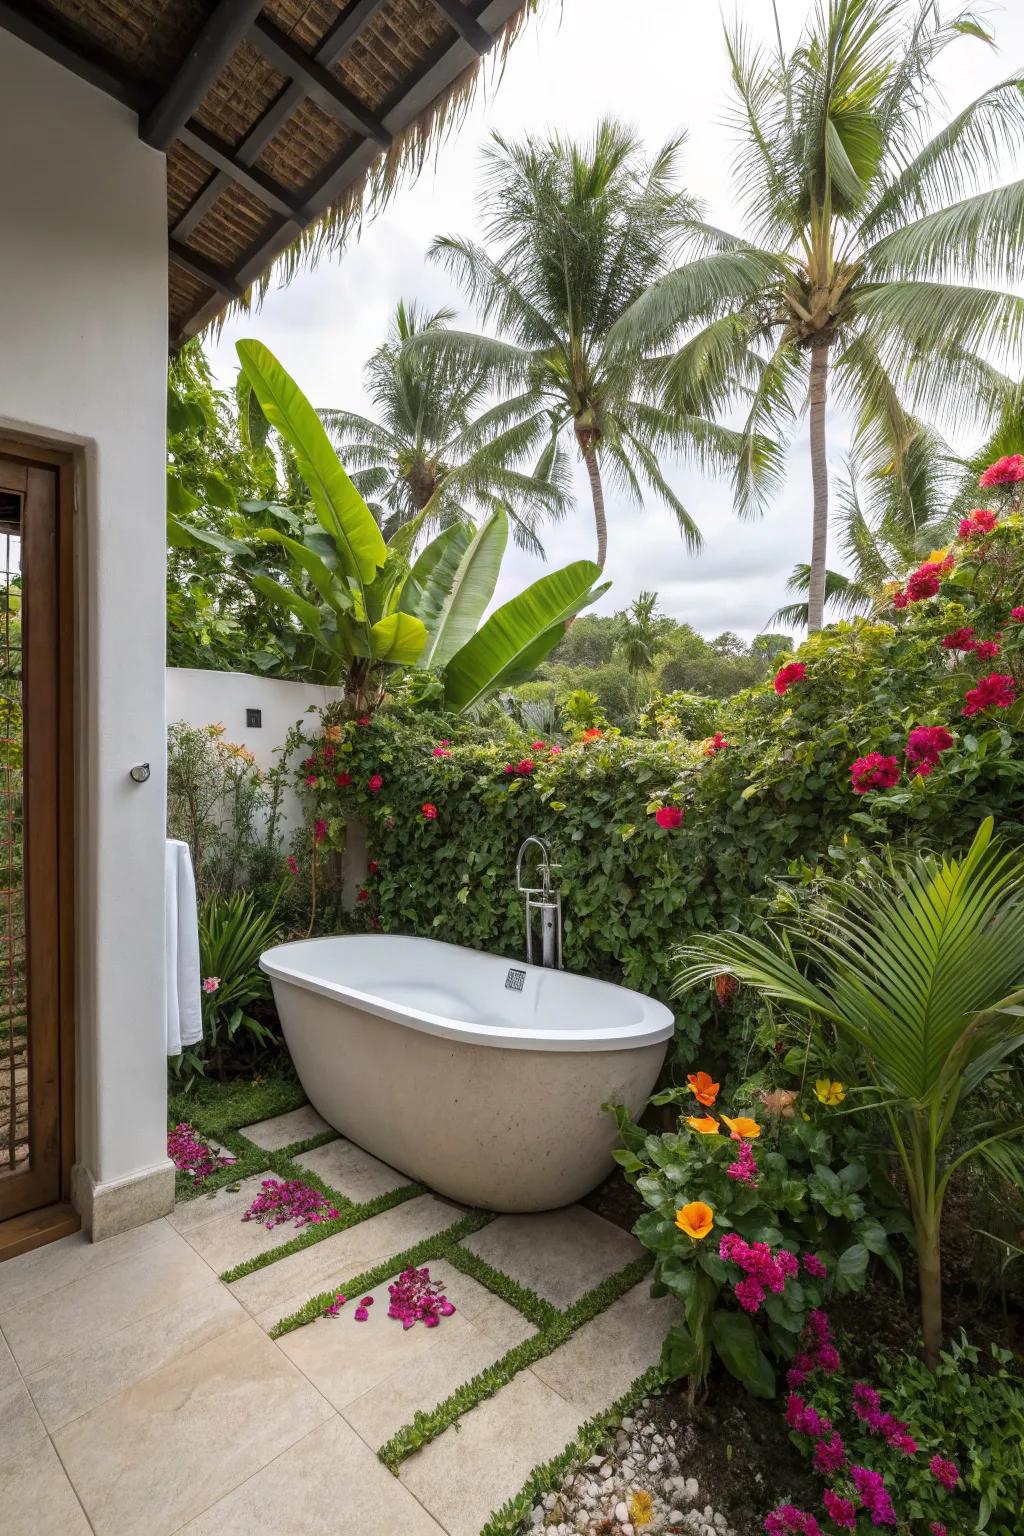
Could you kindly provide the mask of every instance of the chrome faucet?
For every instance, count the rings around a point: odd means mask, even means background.
[[[516,867],[516,891],[525,897],[526,937],[526,957],[528,963],[533,963],[533,912],[538,911],[540,916],[542,966],[562,969],[562,921],[561,892],[551,890],[551,870],[561,867],[551,862],[550,848],[541,838],[531,835],[524,840],[518,852]],[[539,869],[541,885],[533,887],[523,884],[523,869],[524,857],[532,844],[539,850]]]

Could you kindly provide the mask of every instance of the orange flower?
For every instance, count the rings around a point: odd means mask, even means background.
[[[697,1073],[688,1075],[688,1080],[691,1090],[701,1105],[710,1108],[715,1102],[720,1088],[720,1084],[713,1082],[709,1074],[699,1070]]]
[[[722,1119],[734,1136],[744,1140],[755,1139],[760,1136],[761,1128],[755,1120],[747,1117],[742,1117],[731,1118],[723,1114]]]
[[[684,1206],[676,1212],[675,1225],[693,1240],[700,1240],[707,1236],[714,1224],[714,1213],[711,1207],[702,1201],[693,1201]]]
[[[701,1117],[686,1117],[686,1122],[693,1130],[702,1134],[719,1134],[720,1130],[719,1122],[711,1115]]]
[[[602,729],[594,727],[584,730],[582,734],[582,740],[587,741],[595,740],[602,737],[604,733]]]

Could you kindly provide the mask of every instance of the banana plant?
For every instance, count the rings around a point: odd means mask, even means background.
[[[934,1369],[942,1342],[940,1233],[943,1204],[952,1177],[972,1157],[994,1162],[1016,1184],[1024,1181],[1024,1118],[1003,1081],[1024,1048],[1024,865],[1019,850],[998,847],[990,817],[982,824],[964,858],[885,859],[865,876],[829,882],[825,894],[766,943],[745,934],[720,932],[679,948],[676,991],[685,991],[717,975],[728,974],[834,1033],[854,1064],[868,1106],[883,1114],[902,1170],[917,1241],[924,1360]]]
[[[509,533],[508,515],[499,508],[481,526],[453,523],[413,558],[415,543],[429,509],[401,527],[387,544],[370,511],[337,457],[318,414],[272,353],[258,341],[236,343],[243,376],[264,418],[277,432],[308,489],[314,518],[291,533],[269,526],[244,539],[213,534],[177,516],[169,517],[169,539],[174,546],[213,546],[232,559],[255,593],[287,613],[286,647],[319,681],[343,685],[350,714],[372,714],[383,698],[389,673],[401,665],[435,669],[440,675],[445,706],[458,713],[473,708],[494,691],[526,678],[562,637],[568,620],[608,589],[595,563],[581,560],[542,577],[480,623],[494,593]],[[268,545],[278,545],[288,562],[288,580],[269,573],[262,564]]]

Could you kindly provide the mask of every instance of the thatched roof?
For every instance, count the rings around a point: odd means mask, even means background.
[[[167,0],[0,0],[0,24],[138,111],[140,137],[167,153],[170,329],[172,344],[198,332],[227,307],[265,284],[274,262],[289,264],[340,243],[349,221],[387,196],[404,169],[418,170],[432,141],[467,102],[484,56],[496,42],[499,61],[518,31],[534,0]]]

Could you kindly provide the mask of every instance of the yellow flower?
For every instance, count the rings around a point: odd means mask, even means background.
[[[707,1236],[714,1224],[714,1214],[712,1208],[703,1201],[694,1201],[687,1204],[676,1212],[675,1225],[695,1241],[700,1240]]]
[[[746,1117],[731,1118],[723,1114],[722,1119],[734,1136],[744,1140],[755,1139],[760,1136],[761,1130],[759,1124],[753,1119]]]
[[[695,1131],[707,1135],[720,1134],[720,1124],[711,1114],[703,1117],[686,1117],[686,1123]]]
[[[940,563],[947,558],[950,552],[948,544],[946,547],[932,550],[927,557],[927,562]]]
[[[650,1494],[641,1490],[637,1490],[631,1495],[628,1508],[631,1521],[635,1527],[640,1527],[651,1523],[652,1519],[653,1500]]]
[[[824,1079],[818,1079],[814,1086],[815,1095],[822,1104],[828,1106],[835,1106],[841,1103],[846,1097],[845,1091],[841,1082]]]

